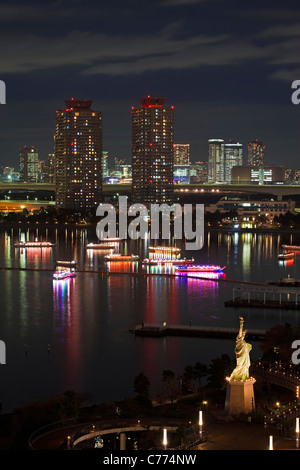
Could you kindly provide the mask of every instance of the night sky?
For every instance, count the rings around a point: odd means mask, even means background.
[[[0,105],[0,165],[19,167],[18,158],[19,148],[24,145],[37,145],[42,161],[53,151],[53,139],[56,110],[64,107],[64,100],[71,97],[93,99],[93,109],[103,111],[103,150],[109,151],[110,159],[124,157],[131,162],[131,106],[139,106],[139,98],[148,94],[167,98],[166,104],[175,106],[175,143],[191,143],[191,161],[207,160],[209,138],[236,139],[246,145],[248,141],[256,138],[263,141],[267,148],[266,159],[268,164],[281,164],[291,168],[300,168],[300,107],[291,103],[291,82],[300,78],[300,6],[297,0],[255,0],[246,3],[240,0],[109,0],[64,0],[51,2],[11,1],[0,5],[0,79],[5,80],[7,91],[7,105]]]

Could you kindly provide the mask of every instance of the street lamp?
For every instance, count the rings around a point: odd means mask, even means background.
[[[163,446],[166,451],[167,448],[167,430],[165,427],[163,430]]]
[[[199,413],[199,428],[200,440],[202,440],[202,433],[203,421],[202,410],[200,410]]]
[[[299,429],[300,431],[299,426],[299,417],[297,417],[296,420],[296,448],[299,448]]]
[[[271,434],[269,437],[269,450],[273,450],[273,437]]]

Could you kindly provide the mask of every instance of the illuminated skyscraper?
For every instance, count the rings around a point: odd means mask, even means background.
[[[20,180],[24,182],[40,182],[40,169],[38,149],[33,146],[25,146],[19,151],[20,173]]]
[[[56,112],[55,146],[55,171],[56,193],[56,202],[59,207],[77,209],[84,209],[95,208],[101,202],[102,194],[102,114],[98,111],[91,110],[92,100],[78,100],[73,98],[65,101],[66,109],[62,109]]]
[[[190,163],[190,144],[173,144],[174,161],[174,165],[189,165]]]
[[[208,166],[208,183],[215,183],[219,182],[220,183],[224,182],[225,178],[225,172],[224,149],[224,140],[220,139],[211,139],[208,141],[209,145]]]
[[[174,107],[164,107],[165,98],[153,98],[149,96],[140,100],[141,106],[137,108],[133,107],[131,112],[132,114],[132,198],[133,202],[140,202],[145,204],[158,203],[164,203],[171,204],[173,201],[173,149],[174,127]]]
[[[108,161],[108,153],[107,151],[103,151],[102,154],[102,178],[107,178],[109,176]]]
[[[264,166],[265,164],[265,147],[261,141],[260,143],[257,139],[250,142],[248,142],[248,148],[247,165],[256,166]]]
[[[224,174],[224,178],[226,183],[230,183],[231,181],[231,169],[236,166],[241,166],[243,163],[243,147],[241,143],[235,142],[230,141],[229,143],[225,143],[225,153],[224,157],[225,159]]]

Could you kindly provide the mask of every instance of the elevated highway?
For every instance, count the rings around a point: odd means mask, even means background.
[[[239,195],[243,194],[264,195],[276,197],[277,200],[282,200],[283,197],[291,197],[300,196],[300,185],[270,184],[259,185],[251,184],[181,184],[179,185],[174,185],[175,192],[178,194],[183,193],[189,194],[206,193],[213,194],[220,193],[220,197],[225,193],[229,193]],[[9,191],[48,191],[55,192],[55,183],[30,183],[14,182],[10,183],[0,182],[0,192]],[[103,184],[103,191],[104,195],[131,195],[131,184],[119,184]]]
[[[174,185],[175,192],[178,194],[183,193],[189,194],[193,193],[195,194],[200,193],[212,193],[210,194],[220,193],[220,197],[225,193],[232,193],[237,195],[245,194],[264,195],[276,197],[277,200],[282,200],[283,197],[287,197],[300,196],[300,185],[295,185],[273,184],[268,185],[266,184],[262,185],[246,184],[181,184],[179,185]],[[116,194],[125,195],[131,193],[131,184],[103,184],[103,192],[109,194]]]

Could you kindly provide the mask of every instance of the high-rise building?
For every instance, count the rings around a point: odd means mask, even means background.
[[[107,151],[103,151],[102,154],[102,178],[108,178],[109,176],[108,159],[108,153]]]
[[[137,108],[133,107],[131,112],[132,116],[132,196],[133,202],[140,202],[146,205],[153,203],[163,203],[172,204],[174,195],[173,184],[173,150],[174,128],[174,107],[164,107],[165,98],[156,98],[148,96],[140,99],[141,106]]]
[[[208,162],[204,161],[199,161],[192,164],[190,166],[190,183],[207,183],[208,181]]]
[[[122,165],[125,165],[125,158],[119,158],[115,157],[114,160],[114,165],[113,176],[118,177],[118,178],[122,177]]]
[[[132,177],[132,165],[130,164],[121,164],[120,167],[121,173],[121,177],[127,179]]]
[[[243,163],[243,147],[241,143],[235,142],[230,141],[229,143],[225,143],[224,152],[225,150],[224,158],[225,162],[224,167],[224,180],[227,184],[231,182],[231,169],[235,166],[241,166]]]
[[[286,184],[299,184],[300,180],[300,170],[298,169],[286,169],[285,174],[285,180]]]
[[[211,139],[207,142],[209,143],[208,164],[208,183],[220,183],[224,182],[225,178],[225,169],[224,152],[225,144],[223,139]]]
[[[249,164],[244,166],[237,166],[232,168],[231,182],[235,184],[265,184],[284,183],[286,176],[286,171],[285,167],[278,165],[265,166],[257,165],[250,166]]]
[[[42,162],[42,181],[45,183],[55,183],[55,161],[54,154],[48,154],[48,159],[46,162]]]
[[[56,193],[56,202],[59,207],[77,209],[85,209],[94,208],[101,202],[102,196],[102,112],[91,109],[93,101],[77,99],[72,99],[65,101],[66,109],[61,109],[56,112],[55,147],[55,171]]]
[[[190,144],[173,144],[174,164],[175,165],[189,165],[190,163]]]
[[[262,142],[260,142],[256,139],[248,143],[247,165],[254,166],[264,166],[265,164],[265,151],[266,147],[264,146]]]
[[[20,181],[27,182],[40,182],[40,170],[38,149],[33,146],[29,146],[25,145],[24,147],[20,149],[19,155],[20,171]]]
[[[190,171],[191,165],[187,164],[189,165],[180,164],[182,165],[174,165],[173,170],[174,168],[174,183],[177,184],[185,184],[190,183]]]

